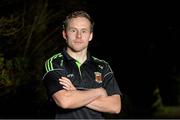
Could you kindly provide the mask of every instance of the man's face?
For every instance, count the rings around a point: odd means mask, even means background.
[[[93,33],[92,35],[92,32],[90,30],[90,21],[84,17],[78,17],[76,18],[72,18],[69,22],[68,27],[67,25],[66,31],[63,31],[63,35],[64,39],[66,39],[67,44],[70,49],[75,52],[80,52],[84,50],[85,49],[87,49],[89,41],[91,41]]]

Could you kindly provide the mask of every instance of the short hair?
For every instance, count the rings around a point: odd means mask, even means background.
[[[83,17],[87,18],[90,22],[91,26],[90,27],[90,31],[93,32],[94,22],[90,15],[86,12],[82,10],[78,11],[76,11],[72,12],[66,16],[65,20],[63,22],[63,28],[65,31],[66,27],[67,29],[68,23],[72,18]]]

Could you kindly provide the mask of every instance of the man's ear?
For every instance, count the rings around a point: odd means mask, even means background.
[[[67,35],[65,31],[65,30],[62,31],[63,37],[65,40],[67,39]]]
[[[90,36],[89,41],[91,41],[93,37],[93,32],[91,32]]]

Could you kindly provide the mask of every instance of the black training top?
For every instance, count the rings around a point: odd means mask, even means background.
[[[47,88],[48,96],[51,98],[52,95],[56,92],[63,89],[62,85],[60,84],[58,79],[62,76],[69,78],[75,87],[80,90],[84,90],[92,88],[97,88],[102,87],[106,90],[108,95],[119,94],[121,95],[117,82],[111,69],[108,63],[103,60],[100,60],[94,57],[90,56],[89,52],[87,55],[87,59],[82,65],[78,67],[77,62],[77,61],[68,55],[65,49],[64,49],[62,53],[57,54],[53,56],[45,62],[45,70],[43,78],[44,83],[46,88]],[[78,119],[85,118],[90,118],[94,119],[99,118],[103,118],[100,112],[90,109],[86,107],[82,107],[77,109],[70,109],[66,110],[59,107],[57,107],[56,112],[56,118],[72,118],[70,119],[76,118],[80,118]]]

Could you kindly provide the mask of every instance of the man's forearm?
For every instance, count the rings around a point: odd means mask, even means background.
[[[68,109],[78,108],[84,106],[85,106],[94,100],[103,95],[102,94],[102,93],[100,89],[89,89],[91,90],[83,91],[75,90],[69,91],[65,90],[61,90],[57,92],[53,95],[53,99],[54,99],[57,105],[63,108]]]
[[[113,96],[99,97],[85,106],[89,107],[88,108],[98,111],[103,112],[114,113],[118,114],[120,112],[121,108],[121,100],[120,95],[111,95]]]

